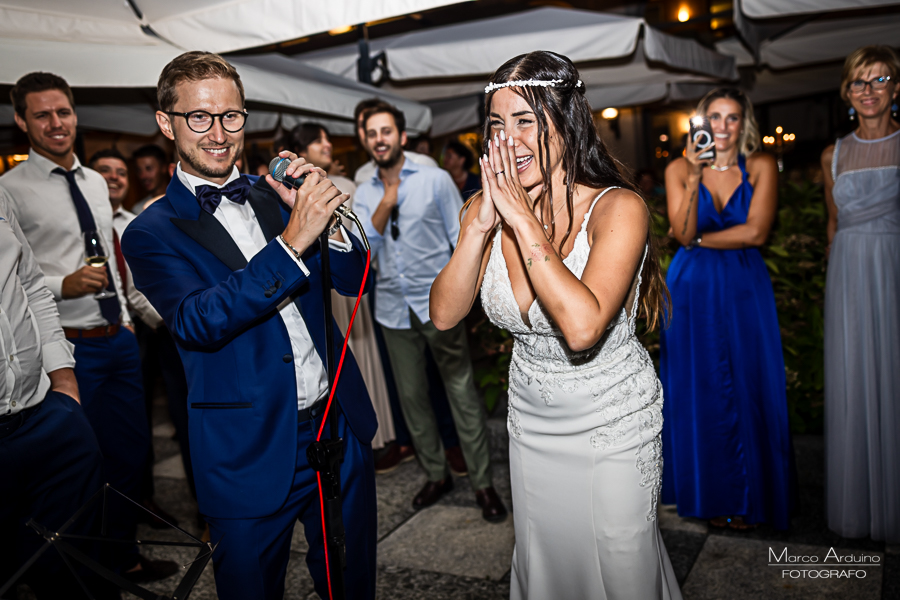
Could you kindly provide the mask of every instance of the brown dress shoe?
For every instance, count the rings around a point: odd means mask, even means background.
[[[490,522],[501,522],[505,520],[507,516],[507,510],[493,487],[489,487],[476,491],[476,501],[482,509],[482,515],[484,519]]]
[[[412,502],[413,506],[416,510],[428,507],[435,503],[445,494],[453,490],[453,482],[451,476],[444,479],[436,482],[428,481],[419,493],[415,497]]]
[[[447,459],[451,472],[454,476],[461,477],[467,475],[467,465],[460,447],[458,445],[445,450],[445,455]]]
[[[398,468],[400,464],[415,459],[415,451],[413,447],[409,446],[401,446],[392,442],[385,450],[381,457],[374,463],[375,474],[382,474],[391,472]]]
[[[123,573],[124,578],[134,583],[143,583],[161,580],[173,575],[181,570],[176,562],[165,560],[153,560],[143,556],[139,556],[139,560],[134,569]]]

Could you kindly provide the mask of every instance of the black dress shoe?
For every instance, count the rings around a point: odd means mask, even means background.
[[[438,501],[443,495],[453,490],[453,483],[452,478],[448,476],[447,478],[435,482],[429,481],[415,497],[412,503],[414,508],[418,510],[432,505]]]
[[[476,491],[476,500],[478,504],[482,509],[482,515],[484,519],[490,522],[501,522],[505,520],[507,516],[507,510],[493,487],[488,487],[481,490]]]
[[[138,563],[140,569],[123,573],[123,577],[134,583],[142,583],[156,581],[166,578],[176,573],[180,570],[178,564],[172,561],[164,560],[152,560],[140,555]]]

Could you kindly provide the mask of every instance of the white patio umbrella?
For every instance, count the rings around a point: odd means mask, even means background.
[[[146,44],[148,36],[141,30],[151,30],[181,49],[199,49],[221,53],[281,42],[346,26],[404,15],[459,2],[459,0],[342,0],[338,2],[259,0],[127,0],[109,1],[72,0],[3,0],[0,10],[0,38],[66,40],[70,42]]]
[[[707,49],[693,41],[668,35],[651,28],[640,18],[577,10],[543,8],[510,15],[426,30],[370,41],[372,55],[384,52],[391,80],[383,88],[393,93],[430,104],[435,117],[432,134],[437,135],[477,125],[480,99],[487,77],[500,65],[513,56],[540,49],[553,51],[566,55],[578,64],[591,106],[598,107],[645,103],[665,98],[669,82],[690,80],[737,79],[737,73],[733,59]],[[356,77],[357,46],[342,46],[300,55],[295,58],[349,78]]]
[[[101,89],[102,101],[79,105],[78,112],[82,127],[147,135],[155,132],[155,89],[159,75],[165,65],[182,51],[167,44],[144,46],[0,39],[0,52],[5,58],[0,64],[0,83],[12,84],[24,74],[33,71],[49,71],[63,76],[73,88]],[[415,132],[427,130],[431,121],[430,110],[425,105],[391,96],[375,87],[349,81],[313,67],[294,64],[286,59],[279,61],[274,57],[245,57],[232,60],[242,79],[251,114],[247,131],[270,130],[276,126],[280,113],[299,114],[331,124],[336,133],[353,133],[352,116],[357,102],[377,95],[399,104],[409,116],[411,130]],[[0,112],[0,124],[12,124],[11,108]],[[333,127],[344,122],[344,127]],[[284,61],[291,63],[284,68]]]
[[[889,6],[900,4],[897,0],[741,0],[741,10],[746,16],[757,19],[779,17],[802,14],[817,14],[832,11],[842,11]]]

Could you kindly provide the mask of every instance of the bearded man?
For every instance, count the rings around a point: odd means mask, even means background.
[[[123,236],[123,249],[138,288],[157,307],[177,344],[187,376],[191,454],[199,507],[210,528],[218,596],[223,600],[282,599],[295,521],[302,520],[309,546],[306,560],[320,597],[329,597],[316,473],[307,463],[307,448],[316,439],[328,393],[325,353],[322,252],[329,252],[332,286],[344,296],[358,293],[366,260],[362,243],[333,221],[334,210],[347,199],[318,168],[286,151],[279,155],[291,160],[286,175],[307,178],[296,192],[271,179],[240,175],[234,164],[243,151],[243,128],[247,118],[242,81],[233,66],[214,53],[188,51],[165,66],[159,80],[157,122],[163,134],[174,141],[180,161],[164,196],[134,220]],[[347,353],[332,410],[340,406],[339,435],[344,440],[341,482],[346,543],[345,595],[350,598],[374,598],[376,522],[374,476],[371,441],[376,428],[375,416],[356,362]],[[335,360],[344,339],[332,319],[327,320],[335,339]],[[330,233],[329,248],[323,250],[317,240],[326,228]]]
[[[420,509],[432,505],[453,488],[453,482],[428,393],[425,354],[426,343],[431,351],[446,389],[472,488],[485,519],[494,522],[505,520],[507,512],[492,484],[485,409],[475,389],[473,372],[463,323],[447,331],[439,331],[429,319],[429,293],[434,280],[448,262],[459,235],[459,217],[462,201],[458,188],[446,171],[414,163],[404,156],[403,147],[406,143],[405,118],[402,112],[388,103],[380,102],[363,113],[366,149],[377,166],[374,176],[358,185],[353,206],[363,224],[379,266],[376,288],[376,319],[382,327],[405,421],[409,429],[418,458],[428,477],[426,484],[413,500],[413,508]]]

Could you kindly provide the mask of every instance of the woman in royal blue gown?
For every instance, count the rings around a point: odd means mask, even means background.
[[[665,394],[663,440],[664,467],[662,491],[662,503],[676,503],[679,515],[709,519],[712,526],[746,529],[763,522],[786,530],[793,507],[793,462],[788,422],[784,363],[772,284],[758,248],[765,242],[777,209],[777,169],[773,156],[758,151],[759,135],[750,101],[738,89],[720,88],[709,93],[698,105],[698,114],[708,117],[715,137],[716,157],[710,165],[699,161],[697,148],[689,146],[684,157],[673,161],[666,170],[668,212],[673,234],[682,245],[668,269],[667,283],[673,300],[669,327],[661,336],[660,372]]]

